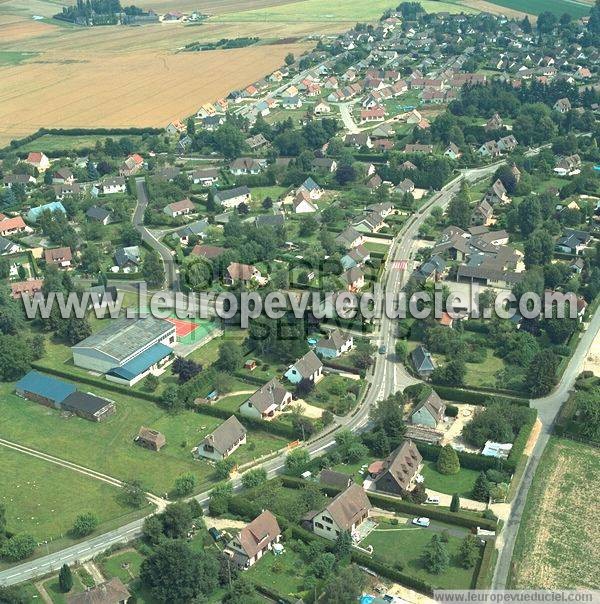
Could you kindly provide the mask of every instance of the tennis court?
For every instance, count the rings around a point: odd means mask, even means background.
[[[181,344],[189,345],[201,342],[215,330],[216,326],[213,322],[206,320],[189,320],[174,318],[168,318],[167,320],[175,325],[177,339]]]

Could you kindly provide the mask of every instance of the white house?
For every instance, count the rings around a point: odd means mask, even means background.
[[[307,379],[316,384],[323,376],[323,365],[321,361],[313,351],[311,350],[298,360],[288,369],[284,375],[292,384],[297,384],[304,379]]]
[[[281,384],[277,378],[274,378],[261,387],[248,398],[240,407],[240,412],[243,416],[270,421],[272,419],[292,402],[292,394]]]
[[[246,429],[233,414],[202,441],[198,446],[196,450],[197,456],[219,461],[228,457],[240,446],[246,443]]]

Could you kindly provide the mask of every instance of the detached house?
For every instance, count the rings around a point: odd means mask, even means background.
[[[255,175],[260,173],[264,168],[266,164],[266,160],[251,158],[245,157],[247,158],[238,158],[231,162],[230,167],[230,172],[235,175]]]
[[[28,228],[21,216],[16,216],[18,217],[8,218],[4,217],[4,219],[0,220],[0,236],[9,236],[18,233],[24,232],[28,230]]]
[[[364,243],[364,236],[358,231],[353,227],[348,227],[341,233],[335,239],[336,243],[346,248],[347,249],[356,247]]]
[[[247,186],[242,186],[231,189],[215,192],[214,197],[216,202],[227,208],[233,208],[237,207],[242,203],[248,204],[251,200],[251,192]]]
[[[306,190],[301,188],[296,194],[293,201],[293,210],[295,214],[308,213],[313,213],[318,211],[318,207],[312,202],[310,195]]]
[[[324,192],[322,188],[309,176],[302,184],[299,188],[299,190],[306,191],[312,200],[317,200],[321,198]]]
[[[45,253],[44,253],[46,264],[50,265],[51,264],[56,266],[60,268],[69,268],[71,265],[72,257],[72,253],[70,247],[64,247],[58,248],[45,250]]]
[[[445,403],[441,399],[436,392],[432,390],[430,394],[417,404],[410,415],[410,423],[417,425],[421,425],[435,428],[443,419],[446,407]]]
[[[580,255],[588,245],[591,239],[589,232],[571,229],[565,229],[564,235],[559,238],[556,243],[556,249],[559,251],[564,253]]]
[[[274,378],[261,387],[246,401],[240,406],[240,413],[245,416],[265,420],[271,420],[280,412],[292,402],[292,394],[281,384],[277,378]]]
[[[219,170],[215,168],[196,169],[190,176],[190,180],[195,184],[199,184],[205,187],[211,186],[217,182],[219,178]]]
[[[412,490],[415,486],[417,477],[422,466],[422,457],[414,443],[410,440],[404,440],[402,444],[388,456],[388,458],[382,462],[376,462],[369,467],[369,471],[373,476],[373,490],[396,495],[400,495],[404,492]]]
[[[316,384],[322,377],[323,365],[321,361],[313,351],[311,350],[298,360],[286,371],[285,376],[292,384],[297,384],[304,379],[307,379]]]
[[[337,163],[334,159],[326,157],[316,158],[312,161],[312,167],[316,170],[321,171],[325,171],[331,173],[335,173],[337,170]]]
[[[353,336],[342,332],[337,329],[329,333],[328,337],[321,338],[317,343],[315,349],[320,356],[327,359],[336,358],[347,352],[353,348]]]
[[[167,215],[173,218],[180,216],[187,215],[195,211],[195,207],[193,203],[189,198],[185,198],[185,199],[175,202],[169,204],[163,208],[163,212]]]
[[[50,161],[48,157],[42,152],[30,152],[25,162],[35,168],[41,173],[45,172],[46,170],[50,168]]]
[[[139,431],[138,434],[134,440],[139,445],[154,451],[159,451],[166,443],[166,438],[161,432],[142,426]]]
[[[97,196],[101,194],[106,195],[126,192],[126,183],[125,178],[121,176],[111,177],[103,179],[101,183],[94,185],[91,190],[92,195]]]
[[[361,486],[353,484],[335,497],[324,510],[315,514],[308,520],[311,524],[314,533],[330,540],[336,540],[342,532],[349,532],[356,540],[358,527],[368,518],[372,506],[365,492]]]
[[[431,355],[431,354],[424,346],[420,345],[412,351],[411,358],[416,372],[422,377],[429,377],[435,368],[435,364]]]
[[[365,276],[362,270],[357,267],[353,267],[342,273],[340,277],[346,285],[348,291],[355,292],[361,290],[365,285]]]
[[[558,112],[563,114],[569,112],[572,107],[570,100],[567,98],[562,98],[557,100],[553,106],[553,109]]]
[[[86,217],[91,221],[97,222],[105,226],[110,223],[111,217],[111,213],[105,208],[97,206],[91,206],[86,213]]]
[[[278,543],[281,537],[281,530],[275,517],[270,511],[265,510],[256,518],[242,529],[236,537],[229,541],[223,552],[226,556],[229,556],[237,567],[241,569],[246,569],[252,566],[268,551],[273,550],[273,544]]]
[[[217,461],[227,458],[240,446],[246,443],[246,429],[233,414],[202,441],[195,450],[198,457],[203,457]]]
[[[224,277],[224,283],[227,285],[232,285],[236,283],[240,283],[246,285],[254,281],[260,281],[262,277],[261,273],[255,266],[233,262],[227,267],[227,273]]]
[[[144,165],[144,159],[138,154],[136,153],[129,156],[121,165],[119,172],[121,176],[128,177],[134,175],[142,169]]]

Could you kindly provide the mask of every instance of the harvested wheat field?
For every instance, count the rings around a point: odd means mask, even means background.
[[[485,0],[461,0],[460,4],[470,8],[476,9],[476,10],[493,14],[502,14],[509,18],[517,18],[522,19],[527,15],[531,20],[535,21],[537,17],[524,11],[505,7]]]
[[[552,437],[539,465],[529,493],[518,536],[513,559],[512,588],[568,589],[575,588],[600,588],[600,578],[597,571],[600,546],[600,508],[597,503],[600,492],[600,450],[582,443]]]
[[[0,144],[32,132],[41,127],[162,126],[170,121],[193,113],[203,103],[227,94],[232,89],[247,85],[281,65],[287,52],[302,53],[308,46],[304,44],[287,45],[259,46],[235,50],[171,54],[146,51],[133,54],[111,54],[102,56],[82,55],[77,62],[62,61],[45,56],[45,62],[30,62],[10,67],[0,68],[0,78],[3,82],[0,98]]]

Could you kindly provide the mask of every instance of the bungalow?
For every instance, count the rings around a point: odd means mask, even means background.
[[[353,226],[348,227],[341,233],[335,238],[335,242],[340,245],[347,249],[356,247],[364,243],[364,235],[357,231]]]
[[[572,108],[571,101],[567,98],[562,98],[557,100],[553,106],[554,110],[562,114],[569,112]]]
[[[50,161],[48,157],[42,152],[30,152],[26,158],[25,163],[29,164],[35,168],[41,173],[45,172],[50,166]]]
[[[164,213],[172,218],[188,215],[196,210],[195,205],[188,197],[179,201],[170,203],[163,208]]]
[[[354,483],[353,478],[349,474],[327,469],[323,469],[319,474],[319,482],[321,485],[335,487],[344,490]]]
[[[320,339],[317,343],[315,347],[316,352],[322,357],[327,359],[336,358],[347,352],[353,348],[353,336],[336,329],[335,331],[330,332],[328,336]]]
[[[164,166],[164,167],[157,169],[154,174],[154,178],[163,181],[168,182],[172,182],[180,175],[181,171],[179,167],[173,166]]]
[[[70,595],[68,593],[66,599],[68,604],[126,604],[132,596],[126,587],[119,578],[115,577],[90,588],[86,588],[84,592]]]
[[[358,232],[375,233],[382,229],[385,225],[383,217],[377,212],[371,212],[362,216],[361,216],[354,222],[353,226]]]
[[[134,440],[137,444],[153,451],[159,451],[166,443],[166,438],[161,432],[142,426],[139,431],[138,434]]]
[[[411,357],[414,368],[419,375],[425,378],[429,377],[435,368],[435,364],[430,352],[425,347],[421,345],[412,350]]]
[[[13,185],[22,185],[25,189],[26,192],[30,185],[36,183],[36,179],[32,176],[27,174],[5,174],[3,178],[3,186],[6,188],[12,188]]]
[[[345,283],[348,291],[355,292],[361,290],[365,285],[365,276],[362,270],[357,267],[353,267],[344,272],[340,276],[341,280]]]
[[[190,244],[190,239],[194,238],[199,239],[206,237],[209,224],[206,220],[201,220],[189,224],[178,230],[175,235],[179,240],[180,244],[186,246]]]
[[[15,282],[10,283],[11,293],[12,299],[20,299],[24,296],[32,297],[37,293],[42,291],[43,281],[42,279],[31,279],[23,281]]]
[[[208,115],[202,118],[202,126],[205,130],[212,131],[216,130],[217,128],[225,123],[225,116],[221,115]]]
[[[324,192],[324,190],[309,176],[302,184],[299,188],[299,190],[303,190],[307,192],[312,200],[317,200],[321,198]]]
[[[295,214],[308,213],[313,213],[318,211],[318,207],[313,203],[312,203],[310,195],[307,191],[303,189],[299,189],[294,198],[293,203],[293,210]]]
[[[352,484],[345,490],[337,495],[327,506],[324,510],[313,515],[310,519],[313,532],[322,537],[335,541],[344,531],[350,533],[354,540],[358,540],[358,528],[369,516],[372,506],[363,488],[356,484]]]
[[[427,426],[432,428],[436,428],[437,424],[442,421],[445,413],[446,406],[437,393],[433,389],[425,398],[414,407],[409,417],[411,424]]]
[[[206,259],[207,260],[213,260],[217,258],[226,252],[226,249],[222,247],[207,245],[196,245],[190,253],[191,255]]]
[[[18,233],[24,232],[29,229],[21,216],[16,216],[18,217],[6,218],[6,217],[2,220],[0,220],[0,236],[9,236]]]
[[[571,176],[576,175],[580,173],[581,163],[581,159],[578,154],[574,154],[566,157],[561,158],[557,163],[554,171],[557,175],[562,176]]]
[[[206,168],[204,169],[198,169],[191,173],[189,177],[191,181],[195,184],[199,184],[205,187],[211,186],[215,184],[219,179],[219,170],[215,168]]]
[[[47,249],[44,253],[45,260],[47,265],[52,265],[56,266],[60,268],[67,268],[71,267],[72,255],[70,247],[60,247],[62,248]]]
[[[285,216],[282,214],[263,214],[265,215],[260,215],[255,218],[255,225],[258,227],[264,226],[267,227],[282,227],[285,223]]]
[[[89,208],[86,213],[86,217],[91,221],[97,222],[105,226],[111,221],[112,216],[109,210],[105,208],[93,205]]]
[[[138,246],[128,246],[119,248],[115,252],[115,262],[117,267],[124,272],[131,272],[132,270],[136,271],[141,261],[140,250]]]
[[[459,159],[462,155],[457,145],[452,142],[450,142],[446,148],[444,152],[444,155],[450,158],[450,159],[455,160]]]
[[[284,375],[292,384],[297,384],[304,379],[306,379],[316,383],[322,378],[323,365],[321,361],[313,351],[311,350],[293,364],[289,368]]]
[[[369,135],[369,134],[362,132],[363,133],[347,134],[344,139],[344,143],[348,146],[352,146],[356,148],[366,147],[368,148],[372,148],[373,144]]]
[[[314,115],[320,116],[323,115],[329,115],[331,112],[331,107],[328,103],[324,101],[321,101],[314,105],[313,111]]]
[[[216,191],[214,195],[215,202],[220,204],[224,207],[229,208],[233,208],[237,207],[242,203],[248,204],[251,200],[251,194],[250,189],[246,186],[241,186],[228,190]]]
[[[386,111],[385,107],[379,106],[374,107],[361,110],[360,117],[362,123],[374,121],[379,121],[385,119]]]
[[[75,181],[73,173],[70,169],[66,167],[62,167],[55,171],[52,176],[52,184],[71,184]]]
[[[260,280],[262,276],[259,270],[255,266],[233,262],[231,262],[227,268],[227,273],[224,277],[224,283],[227,285],[232,285],[236,283],[240,283],[247,286],[251,282]]]
[[[335,173],[337,170],[337,163],[335,159],[330,158],[326,157],[316,158],[312,161],[312,166],[315,170],[320,171],[325,171],[331,173]]]
[[[410,440],[404,440],[401,445],[397,448],[376,468],[376,472],[373,480],[372,489],[376,491],[397,495],[401,495],[405,492],[410,491],[416,486],[419,473],[422,466],[422,457],[414,443]]]
[[[283,98],[281,104],[283,108],[288,109],[297,109],[301,108],[303,104],[302,100],[299,96],[295,96],[291,97],[287,96]]]
[[[241,569],[247,569],[254,565],[265,553],[273,549],[273,545],[279,543],[281,536],[281,530],[275,517],[269,510],[264,510],[262,513],[240,531],[238,535],[231,539],[223,551],[224,555],[230,557],[236,566]]]
[[[221,424],[200,443],[196,449],[196,456],[202,457],[218,461],[226,458],[233,454],[238,447],[246,443],[246,429],[233,414],[226,421]]]
[[[58,200],[62,200],[68,197],[72,197],[81,193],[82,189],[78,183],[75,182],[71,184],[56,184],[52,185],[55,193],[55,198]]]
[[[273,378],[255,392],[241,405],[239,410],[242,415],[248,417],[265,420],[271,420],[280,412],[292,402],[292,394],[281,384],[277,378]]]
[[[126,181],[124,177],[120,176],[108,177],[102,180],[102,182],[93,186],[91,190],[92,195],[97,196],[100,194],[106,195],[126,192]]]
[[[134,175],[142,169],[144,165],[144,159],[138,154],[136,153],[129,156],[121,165],[119,170],[119,174],[124,177],[128,177]]]
[[[266,165],[266,160],[247,157],[241,157],[243,158],[238,158],[231,162],[229,168],[231,173],[235,175],[255,175],[260,173]]]

